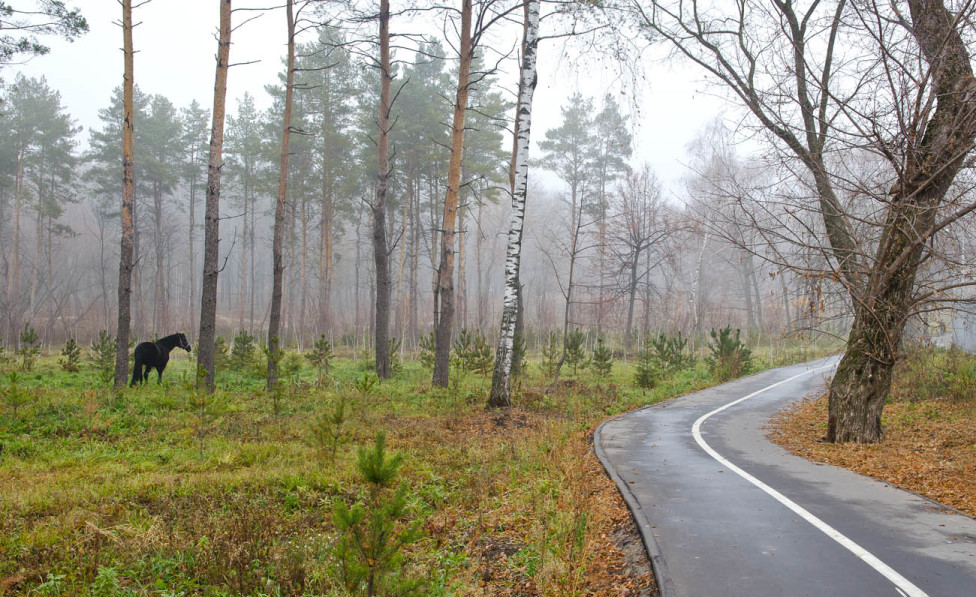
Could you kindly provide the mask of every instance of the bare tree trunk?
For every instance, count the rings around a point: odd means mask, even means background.
[[[528,177],[531,118],[533,96],[537,80],[537,50],[539,30],[539,0],[528,0],[525,4],[525,20],[517,115],[515,150],[513,154],[512,183],[512,217],[509,230],[505,269],[505,290],[498,344],[488,405],[491,409],[511,406],[511,377],[513,366],[513,349],[519,311],[521,291],[519,280],[520,261]]]
[[[250,198],[251,214],[251,222],[249,244],[250,257],[249,261],[250,265],[249,296],[249,323],[248,330],[255,330],[255,296],[256,292],[255,257],[255,228],[254,224],[256,220],[255,215],[255,197],[252,189]]]
[[[739,269],[744,296],[745,301],[747,334],[755,328],[756,324],[754,316],[754,309],[751,279],[751,262],[748,252],[743,251],[742,261]]]
[[[355,308],[354,337],[358,338],[358,334],[361,322],[361,309],[360,274],[362,263],[362,208],[357,212],[356,231],[356,254],[354,274]]]
[[[976,134],[976,83],[968,50],[956,26],[956,18],[942,3],[929,0],[909,0],[913,34],[930,69],[936,107],[918,144],[911,147],[898,181],[891,189],[888,215],[865,290],[855,303],[854,318],[846,352],[839,365],[830,388],[827,439],[833,442],[878,442],[882,437],[881,412],[890,388],[892,374],[905,323],[910,315],[916,276],[926,244],[935,224],[936,211],[970,151]]]
[[[38,204],[36,213],[35,234],[35,252],[33,262],[31,269],[31,278],[29,296],[29,307],[28,311],[30,320],[35,320],[39,307],[37,304],[37,291],[39,280],[39,271],[42,260],[42,242],[43,234],[42,213],[41,208]]]
[[[764,329],[764,320],[762,298],[758,282],[758,277],[754,263],[754,258],[752,253],[747,253],[746,257],[748,265],[749,278],[751,279],[751,286],[754,293],[755,301],[755,312],[756,324],[760,329]]]
[[[439,312],[435,314],[436,329],[435,334],[435,356],[432,385],[447,387],[449,380],[449,358],[455,307],[454,280],[455,228],[459,197],[463,148],[464,123],[469,89],[470,70],[473,50],[471,40],[472,0],[462,0],[459,75],[453,117],[451,150],[447,183],[447,189],[441,228],[441,250],[440,265],[438,269],[435,304],[439,303]]]
[[[784,329],[790,329],[792,325],[792,320],[790,310],[790,303],[789,292],[785,280],[785,274],[781,273],[780,278],[784,304],[784,314],[785,316]]]
[[[458,259],[457,287],[456,300],[459,314],[458,319],[458,328],[468,328],[468,322],[466,268],[466,250],[465,246],[467,237],[466,228],[466,219],[468,208],[463,201],[459,204],[458,211],[457,231],[458,245],[458,251],[457,255]]]
[[[220,0],[220,25],[216,66],[212,122],[208,166],[208,179],[206,193],[203,276],[198,344],[198,369],[206,372],[205,384],[211,393],[214,389],[214,360],[219,248],[219,205],[225,108],[231,37],[231,0]],[[198,385],[205,382],[198,379]]]
[[[323,175],[322,186],[322,215],[320,227],[320,240],[321,244],[319,290],[319,305],[318,309],[319,333],[328,333],[332,329],[331,304],[331,295],[333,256],[333,230],[334,210],[333,187],[331,179]]]
[[[632,348],[633,336],[634,315],[638,283],[638,270],[641,251],[635,250],[629,266],[628,297],[628,310],[626,327],[624,339],[625,349],[629,351]]]
[[[404,269],[407,257],[407,229],[409,217],[410,195],[408,189],[406,198],[403,202],[403,211],[400,226],[399,236],[400,240],[399,244],[400,250],[397,265],[396,288],[397,303],[396,312],[395,326],[398,335],[402,338],[405,334],[408,298],[405,295],[406,290],[404,286]],[[407,187],[409,190],[409,180]]]
[[[194,238],[195,238],[195,208],[196,194],[195,192],[196,182],[195,178],[190,180],[189,209],[189,232],[188,236],[189,264],[189,279],[190,283],[189,292],[189,300],[188,309],[190,326],[195,319],[197,294],[196,289],[196,274]],[[196,156],[196,149],[193,149],[193,155]],[[195,165],[195,156],[193,159]]]
[[[478,206],[477,218],[476,251],[477,310],[477,327],[480,333],[486,333],[487,329],[486,324],[486,303],[487,299],[484,284],[483,244],[484,236],[482,231],[483,211],[483,201]]]
[[[164,261],[165,257],[162,224],[162,189],[157,181],[153,185],[153,195],[155,218],[154,236],[156,269],[154,295],[153,333],[160,336],[162,327],[166,324],[163,317],[164,305],[165,272]]]
[[[418,277],[420,244],[423,232],[421,226],[419,188],[419,179],[411,184],[412,191],[411,220],[411,255],[410,267],[409,334],[415,344],[418,340],[419,334],[419,281]]]
[[[267,344],[269,352],[267,368],[267,388],[269,392],[275,389],[278,379],[277,354],[279,350],[284,269],[282,252],[283,244],[289,149],[293,97],[295,52],[294,48],[295,26],[293,15],[293,0],[286,0],[286,11],[288,34],[288,46],[284,114],[281,145],[278,190],[275,212],[273,240],[273,285]]]
[[[244,329],[245,300],[246,296],[247,262],[248,228],[248,200],[246,184],[243,195],[244,197],[242,231],[241,238],[242,242],[239,274],[238,307],[239,311],[238,318],[238,329]]]
[[[23,182],[24,174],[23,161],[26,148],[21,148],[18,157],[17,175],[15,179],[13,220],[12,233],[12,245],[10,261],[8,268],[7,290],[9,330],[11,336],[17,333],[20,327],[20,232],[20,224],[23,201]]]
[[[372,239],[375,271],[375,301],[374,324],[375,364],[377,376],[381,379],[388,379],[391,374],[388,350],[390,315],[390,300],[391,284],[389,268],[389,247],[387,239],[386,202],[390,174],[389,149],[392,68],[390,58],[390,38],[389,25],[390,13],[389,0],[380,0],[379,29],[381,91],[380,96],[377,164],[378,162],[376,193],[372,207],[373,225],[373,235]]]
[[[702,241],[698,256],[690,299],[690,307],[693,325],[692,340],[692,352],[696,352],[698,345],[698,340],[700,335],[702,322],[702,306],[701,291],[703,272],[703,263],[705,251],[708,243],[708,231],[704,231]]]
[[[560,358],[556,363],[553,384],[553,388],[557,385],[561,369],[567,357],[569,327],[572,316],[573,297],[576,263],[580,252],[579,245],[582,226],[583,208],[583,200],[581,196],[577,198],[575,187],[573,191],[571,226],[571,236],[569,258],[570,258],[567,284],[565,292],[565,301],[563,325],[563,333],[562,352]]]
[[[116,340],[116,361],[114,379],[114,387],[119,388],[125,386],[128,373],[128,347],[129,343],[131,290],[133,263],[133,242],[134,228],[133,213],[134,191],[133,133],[134,129],[133,112],[133,68],[132,11],[131,0],[122,0],[122,20],[124,63],[123,98],[123,152],[121,218],[122,228],[118,290],[118,314]]]

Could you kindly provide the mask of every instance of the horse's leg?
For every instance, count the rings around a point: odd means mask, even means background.
[[[163,365],[157,366],[158,380],[158,385],[161,385],[161,379],[165,365],[164,363]]]

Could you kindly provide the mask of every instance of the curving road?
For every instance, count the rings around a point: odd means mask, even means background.
[[[976,521],[919,496],[835,467],[814,464],[792,455],[767,440],[763,426],[780,408],[822,387],[838,361],[834,358],[771,370],[623,415],[604,423],[594,435],[597,454],[626,499],[639,526],[664,597],[732,597],[848,596],[976,597]]]

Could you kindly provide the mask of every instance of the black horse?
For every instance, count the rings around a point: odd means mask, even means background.
[[[169,354],[172,349],[178,347],[190,352],[191,347],[184,333],[177,333],[161,339],[155,342],[143,342],[137,345],[134,352],[134,368],[130,386],[148,381],[148,375],[151,369],[155,368],[158,373],[158,383],[161,384],[161,377],[169,359]]]

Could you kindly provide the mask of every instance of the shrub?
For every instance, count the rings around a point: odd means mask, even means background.
[[[730,380],[746,374],[751,370],[751,350],[745,344],[740,341],[740,330],[736,329],[733,337],[731,325],[719,330],[711,329],[710,334],[712,339],[709,347],[712,354],[707,361],[716,380],[721,382]]]
[[[457,336],[452,343],[451,360],[457,369],[464,371],[470,370],[468,362],[475,339],[473,334],[465,328],[462,328]]]
[[[305,357],[316,369],[321,374],[329,375],[330,361],[334,356],[331,344],[324,334],[320,334],[319,338],[313,343],[312,350],[307,353]]]
[[[390,595],[405,596],[423,593],[422,580],[410,578],[406,573],[404,548],[423,537],[420,520],[411,521],[406,483],[401,483],[396,490],[390,489],[402,462],[402,455],[388,456],[385,451],[385,435],[378,431],[373,449],[360,448],[357,464],[358,472],[368,487],[366,499],[351,506],[340,500],[336,501],[333,510],[333,522],[341,535],[332,550],[334,561],[333,573],[347,591],[353,595]]]
[[[432,369],[434,365],[435,355],[435,346],[436,342],[435,338],[435,334],[433,331],[420,337],[419,343],[420,355],[419,355],[422,366],[429,369]]]
[[[561,352],[561,348],[559,342],[559,336],[555,331],[550,331],[544,344],[542,350],[542,366],[543,370],[547,376],[551,377],[555,374],[555,370],[559,360]]]
[[[331,404],[329,409],[322,413],[312,425],[311,433],[314,441],[319,448],[330,453],[330,459],[334,461],[337,449],[342,437],[343,426],[346,420],[347,391],[341,391]]]
[[[60,356],[58,361],[64,371],[74,373],[79,371],[79,364],[81,356],[81,349],[73,338],[69,338],[65,346],[61,351]]]
[[[527,351],[527,344],[524,335],[520,333],[515,333],[513,338],[512,357],[512,377],[513,387],[517,380],[519,380],[525,372],[527,365],[525,358]]]
[[[97,339],[93,340],[90,345],[89,356],[99,378],[103,383],[108,384],[112,382],[114,378],[114,370],[116,355],[115,338],[105,330],[100,330]]]
[[[656,384],[657,378],[659,374],[658,367],[658,362],[655,352],[649,348],[641,351],[638,355],[637,365],[635,373],[635,385],[643,390],[652,389]]]
[[[494,357],[493,352],[485,337],[477,331],[473,333],[463,328],[453,344],[453,360],[457,366],[466,371],[470,371],[486,376],[490,374],[492,370]]]
[[[281,372],[283,376],[297,378],[301,372],[303,365],[301,357],[296,352],[289,352],[284,355],[281,364]]]
[[[579,368],[585,368],[587,364],[585,352],[585,343],[586,337],[585,333],[578,329],[568,333],[566,337],[566,362],[573,367],[574,374],[578,373]]]
[[[19,378],[17,372],[11,371],[8,375],[9,385],[0,389],[0,396],[5,404],[11,409],[15,418],[19,416],[18,409],[34,401],[34,397],[30,391],[19,387],[18,382]]]
[[[40,340],[33,327],[26,323],[24,330],[20,335],[20,346],[15,353],[21,357],[21,369],[24,371],[32,371],[40,352]]]
[[[226,340],[222,336],[218,336],[215,340],[214,351],[214,367],[215,371],[225,370],[229,362],[228,348]]]
[[[244,371],[255,362],[256,341],[256,337],[251,335],[246,330],[241,329],[233,340],[230,350],[229,363],[236,371]]]
[[[670,337],[662,333],[658,335],[656,339],[651,338],[650,343],[654,356],[658,361],[661,369],[670,372],[678,371],[688,367],[692,364],[693,359],[690,355],[686,355],[684,351],[688,341],[683,337],[680,330],[675,337]]]
[[[378,377],[367,372],[364,372],[362,376],[354,383],[354,388],[359,392],[362,399],[365,403],[371,393],[374,387],[378,382]]]
[[[611,372],[613,363],[613,358],[612,351],[604,342],[603,338],[597,338],[597,344],[592,351],[591,361],[593,368],[600,377],[607,378]]]
[[[402,362],[400,356],[400,350],[403,342],[399,339],[391,336],[388,340],[388,355],[390,371],[391,375],[398,375],[402,372],[403,368]]]

